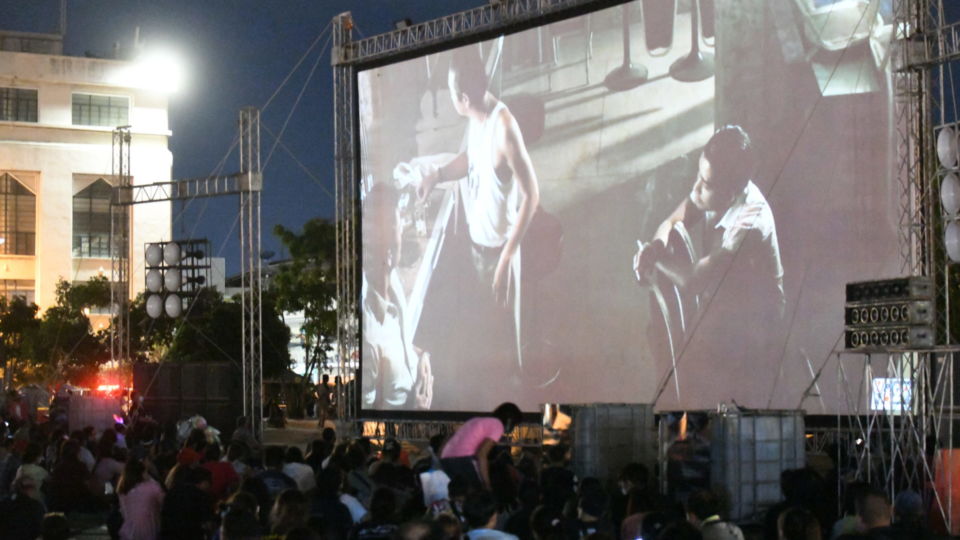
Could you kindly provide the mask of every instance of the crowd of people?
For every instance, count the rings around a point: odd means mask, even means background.
[[[230,437],[221,442],[204,429],[194,429],[181,441],[174,428],[162,428],[148,419],[94,433],[92,428],[68,432],[55,424],[22,424],[14,431],[0,430],[0,539],[69,538],[75,516],[98,516],[112,538],[144,540],[178,539],[481,540],[615,540],[736,539],[814,540],[832,538],[929,539],[920,495],[906,491],[899,495],[893,508],[883,492],[863,483],[847,488],[847,515],[837,516],[825,502],[830,488],[810,469],[785,471],[782,477],[784,500],[750,525],[739,525],[725,519],[723,495],[703,488],[687,493],[680,502],[663,496],[647,466],[631,462],[620,471],[616,484],[607,486],[599,478],[578,478],[569,465],[569,448],[563,445],[514,449],[498,443],[521,419],[517,407],[506,403],[489,416],[470,419],[451,435],[436,434],[424,450],[389,437],[378,445],[366,438],[339,438],[329,427],[303,451],[297,446],[261,446],[242,417]]]

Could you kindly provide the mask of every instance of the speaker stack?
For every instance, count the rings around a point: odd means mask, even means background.
[[[877,351],[888,349],[911,349],[931,347],[935,344],[933,289],[930,279],[925,277],[908,277],[884,280],[850,283],[846,285],[845,325],[845,347],[852,350]]]

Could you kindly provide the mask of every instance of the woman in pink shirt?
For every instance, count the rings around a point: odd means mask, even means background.
[[[472,418],[462,425],[448,440],[441,453],[441,466],[451,479],[459,478],[470,486],[490,489],[488,454],[505,433],[510,433],[522,419],[522,414],[517,405],[508,402],[500,405],[495,409],[492,416]]]
[[[155,540],[159,537],[160,527],[160,513],[164,496],[164,492],[160,484],[148,475],[142,461],[130,457],[127,461],[117,489],[119,495],[120,509],[124,520],[119,532],[121,540]]]

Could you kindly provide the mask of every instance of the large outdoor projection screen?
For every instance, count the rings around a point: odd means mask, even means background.
[[[533,412],[543,403],[653,402],[659,410],[710,409],[732,401],[744,407],[831,413],[847,410],[834,351],[842,346],[844,283],[899,274],[893,104],[889,69],[890,15],[884,2],[813,0],[770,2],[763,0],[648,0],[614,6],[489,39],[361,70],[357,73],[362,214],[361,407],[367,411],[486,411],[507,400]],[[634,70],[624,71],[626,41]]]

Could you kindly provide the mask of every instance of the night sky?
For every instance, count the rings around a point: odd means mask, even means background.
[[[420,22],[483,4],[484,0],[370,0],[366,1],[322,0],[68,0],[66,55],[112,57],[115,41],[125,50],[133,47],[135,27],[147,48],[160,44],[177,50],[189,63],[186,87],[171,97],[169,109],[174,178],[200,177],[214,172],[234,140],[239,108],[250,105],[262,107],[319,35],[324,35],[262,115],[261,158],[265,165],[262,204],[263,250],[275,252],[273,261],[285,256],[272,231],[276,223],[295,229],[314,216],[333,217],[332,69],[330,65],[329,23],[336,14],[351,10],[355,23],[355,39],[392,30],[394,21],[405,18]],[[173,234],[175,238],[209,238],[215,255],[227,257],[228,274],[239,272],[239,247],[236,197],[217,197],[174,206]],[[59,16],[59,0],[0,0],[0,29],[56,33]],[[302,89],[306,88],[272,157],[266,161],[275,141],[267,130],[278,134]],[[222,172],[226,174],[239,170],[236,150],[228,158]]]

